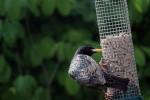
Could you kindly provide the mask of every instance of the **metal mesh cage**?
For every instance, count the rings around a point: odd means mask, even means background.
[[[97,17],[98,25],[99,28],[100,40],[103,39],[105,39],[107,35],[118,35],[119,33],[124,32],[131,35],[129,19],[128,14],[128,12],[126,0],[95,0],[95,4]]]
[[[129,78],[130,80],[128,87],[128,90],[125,92],[120,91],[112,88],[108,88],[107,90],[108,94],[112,95],[112,100],[118,100],[127,98],[138,97],[141,95],[140,92],[136,67],[134,55],[132,39],[130,26],[128,12],[127,4],[126,0],[95,0],[95,5],[96,9],[97,19],[99,31],[101,45],[103,52],[102,51],[103,61],[108,63],[107,67],[105,68],[107,72],[115,75],[116,76],[125,78]]]

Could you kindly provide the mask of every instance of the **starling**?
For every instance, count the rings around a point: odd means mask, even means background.
[[[70,67],[68,73],[72,79],[76,81],[77,83],[88,87],[97,89],[104,93],[107,100],[110,96],[102,89],[101,90],[101,86],[104,86],[113,88],[121,90],[125,92],[127,90],[127,86],[129,82],[129,79],[127,78],[123,78],[117,77],[113,75],[107,73],[102,70],[102,69],[96,61],[92,59],[92,55],[97,52],[102,52],[102,50],[100,49],[96,49],[92,47],[88,46],[82,46],[78,48],[71,62]]]

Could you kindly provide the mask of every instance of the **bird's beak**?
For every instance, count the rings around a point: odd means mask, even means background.
[[[92,49],[93,52],[102,52],[102,49]]]

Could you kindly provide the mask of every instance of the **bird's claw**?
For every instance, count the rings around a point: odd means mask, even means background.
[[[105,93],[105,89],[104,91],[103,89],[99,87],[100,88],[98,88],[100,92],[104,93],[105,97],[106,100],[108,100],[112,98],[113,97],[106,92]]]
[[[108,65],[108,62],[104,64],[103,63],[103,59],[102,57],[99,63],[100,66],[104,68],[105,67]]]
[[[108,100],[112,98],[112,96],[111,96],[107,93],[105,93],[105,99]]]

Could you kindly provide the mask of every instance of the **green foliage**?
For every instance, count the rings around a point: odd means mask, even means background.
[[[31,65],[34,67],[38,67],[41,63],[41,60],[39,55],[38,55],[37,51],[36,51],[32,49],[30,49],[29,53],[29,57],[28,55]]]
[[[54,40],[49,37],[46,37],[42,38],[42,39],[39,44],[39,48],[38,49],[41,54],[42,58],[50,58],[51,56],[51,54],[52,48],[54,44]]]
[[[150,4],[149,5],[149,0],[144,0],[146,1],[140,0],[136,0],[138,1],[134,2],[134,5],[136,9],[139,13],[143,13],[148,12],[146,11],[150,8],[148,8]],[[135,0],[131,1],[133,2]]]
[[[143,67],[146,63],[145,55],[144,54],[139,48],[135,47],[134,50],[136,63],[138,66]]]
[[[20,2],[19,0],[12,0],[14,1],[10,0],[5,0],[4,4],[4,8],[5,12],[8,16],[12,18],[17,19],[19,18],[21,9]],[[13,6],[12,4],[13,2]]]
[[[34,88],[36,88],[37,84],[36,81],[33,76],[27,75],[23,76],[18,76],[17,79],[14,80],[14,86],[16,90],[17,93],[21,95],[24,95],[31,94]]]
[[[70,64],[72,58],[77,48],[82,45],[90,45],[97,48],[100,48],[98,29],[96,20],[96,16],[94,2],[93,0],[85,0],[87,1],[79,0],[0,0],[0,86],[0,100],[67,100],[83,100],[81,99],[92,100],[96,99],[100,100],[104,99],[104,96],[98,94],[98,91],[79,85],[70,78],[68,74],[68,68]],[[132,31],[134,47],[134,51],[141,89],[141,92],[145,100],[150,100],[149,94],[150,88],[148,84],[150,79],[150,47],[149,43],[150,31],[150,0],[128,0],[129,15]],[[98,63],[102,55],[100,54],[94,54],[93,57]],[[119,12],[115,12],[115,14],[119,14]]]
[[[5,67],[6,62],[4,56],[2,55],[0,55],[0,75],[2,73]]]
[[[71,0],[57,0],[57,1],[56,5],[58,10],[60,13],[61,14],[64,16],[70,15],[69,14],[71,10],[71,5],[70,4]]]
[[[150,48],[149,47],[141,46],[142,51],[144,52],[146,56],[150,57]]]
[[[67,91],[70,95],[77,95],[80,89],[80,85],[78,84],[74,81],[67,75],[65,82],[65,86]]]
[[[4,68],[3,72],[0,77],[0,81],[1,83],[5,83],[9,81],[11,76],[11,69],[9,65],[8,64],[5,66],[5,70]]]
[[[47,93],[46,89],[45,89],[42,87],[38,87],[35,91],[34,96],[35,100],[46,100],[46,93]]]
[[[47,16],[52,14],[54,11],[56,5],[55,4],[56,1],[54,0],[44,0],[42,4],[42,11],[46,16],[47,14]]]

